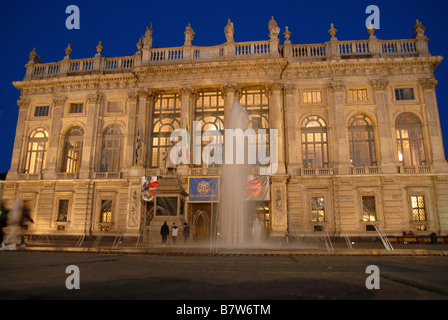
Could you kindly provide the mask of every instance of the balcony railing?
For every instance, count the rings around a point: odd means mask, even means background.
[[[297,61],[350,59],[378,57],[403,57],[428,55],[427,43],[419,43],[417,39],[393,40],[375,40],[337,41],[330,41],[325,43],[311,44],[296,44],[286,43],[281,46],[274,46],[272,41],[261,41],[229,43],[209,47],[189,46],[166,48],[146,49],[138,52],[133,56],[109,58],[99,56],[92,58],[71,60],[67,58],[59,62],[47,63],[37,63],[31,60],[27,65],[27,72],[25,80],[94,73],[125,72],[131,71],[137,67],[144,67],[158,65],[220,61],[263,58],[275,58],[282,57],[293,62]]]

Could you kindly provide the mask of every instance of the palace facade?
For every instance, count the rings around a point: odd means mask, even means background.
[[[176,129],[191,130],[194,121],[201,121],[202,130],[225,130],[235,99],[248,111],[251,129],[278,129],[278,171],[268,178],[266,197],[253,201],[252,212],[262,220],[271,237],[323,235],[367,237],[376,236],[375,226],[391,235],[411,231],[417,234],[446,234],[448,230],[448,168],[444,152],[436,93],[435,69],[443,57],[430,55],[424,26],[417,20],[412,39],[380,40],[374,34],[374,29],[368,29],[367,40],[341,41],[336,38],[337,30],[331,25],[329,42],[316,44],[291,44],[288,27],[284,33],[284,43],[279,41],[280,30],[273,17],[268,24],[270,40],[236,43],[231,20],[224,29],[227,42],[210,48],[192,45],[195,33],[190,25],[185,29],[185,42],[182,47],[152,48],[152,25],[137,43],[138,50],[133,56],[108,58],[102,56],[103,48],[100,41],[94,58],[70,59],[72,51],[69,44],[64,60],[42,64],[34,49],[30,54],[24,79],[13,84],[21,93],[17,129],[10,170],[4,183],[3,197],[9,207],[19,195],[30,208],[35,223],[29,226],[29,234],[78,237],[118,235],[152,243],[160,243],[159,229],[163,222],[191,225],[194,238],[205,238],[209,236],[214,214],[223,203],[189,201],[188,186],[191,177],[220,177],[222,167],[194,163],[192,156],[190,165],[179,165],[174,172],[167,173],[165,162],[171,132]],[[166,193],[168,201],[158,203],[159,210],[149,201],[142,199],[142,180],[159,176],[159,192]],[[251,172],[255,178],[263,167],[254,165]]]

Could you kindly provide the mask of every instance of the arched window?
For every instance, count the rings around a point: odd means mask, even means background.
[[[328,146],[327,127],[325,121],[321,118],[317,116],[309,116],[303,121],[301,130],[302,132],[302,152],[303,168],[320,168],[329,166],[328,155]]]
[[[355,115],[350,120],[348,125],[350,156],[350,161],[353,166],[376,166],[377,162],[375,144],[374,130],[372,122],[366,115]]]
[[[63,157],[62,172],[71,173],[75,173],[79,172],[79,168],[81,163],[84,135],[84,131],[81,127],[77,126],[68,130],[65,136],[64,143],[64,150]]]
[[[24,169],[24,173],[31,174],[35,174],[42,173],[42,170],[45,169],[46,156],[48,144],[48,134],[46,130],[42,128],[38,128],[32,132],[29,139],[27,148],[25,164]]]
[[[406,112],[399,115],[396,120],[395,124],[396,128],[398,159],[401,165],[412,166],[421,165],[425,165],[426,161],[423,138],[422,127],[420,119],[413,113]]]
[[[102,172],[119,172],[120,170],[122,149],[123,147],[123,135],[118,125],[109,125],[104,131],[103,134],[101,155],[100,170]]]
[[[163,166],[163,158],[165,153],[171,144],[170,137],[173,130],[180,129],[181,113],[181,103],[178,94],[161,94],[157,96],[157,101],[155,102],[153,116],[152,136],[151,153],[151,168],[158,168]],[[190,134],[193,131],[189,128]]]

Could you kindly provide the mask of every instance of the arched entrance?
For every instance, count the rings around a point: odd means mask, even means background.
[[[198,210],[194,212],[192,227],[193,239],[196,242],[206,242],[210,241],[210,213],[202,210]]]

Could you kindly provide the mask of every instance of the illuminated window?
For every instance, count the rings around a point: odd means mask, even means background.
[[[321,118],[317,116],[309,116],[302,122],[302,159],[304,168],[317,168],[328,167],[328,151],[327,128],[325,121]]]
[[[28,143],[26,156],[24,169],[24,173],[31,174],[35,174],[42,173],[42,170],[45,169],[46,158],[48,143],[48,132],[44,129],[40,128],[33,131],[30,136]]]
[[[367,101],[368,99],[368,93],[367,89],[350,89],[349,92],[349,100],[352,101]]]
[[[407,166],[425,165],[426,163],[422,130],[422,126],[419,118],[415,114],[407,112],[399,115],[396,120],[396,133],[397,139],[398,159],[401,164]]]
[[[44,117],[48,116],[49,112],[49,106],[39,106],[35,108],[35,112],[34,116],[37,117]]]
[[[377,221],[376,210],[375,196],[362,196],[363,214],[363,221]]]
[[[112,200],[101,200],[100,217],[100,222],[103,223],[112,223]]]
[[[119,172],[120,170],[122,149],[123,147],[123,135],[118,125],[110,125],[104,130],[102,142],[102,146],[100,166],[100,172]]]
[[[256,134],[256,138],[254,143],[257,144],[259,139],[262,139],[266,146],[266,158],[270,156],[270,152],[269,117],[269,100],[267,96],[266,90],[262,89],[256,89],[254,90],[243,90],[242,95],[240,101],[241,105],[246,109],[248,115],[249,121],[248,128],[254,130]],[[258,150],[257,152],[256,159],[256,163],[261,165],[264,160],[261,162],[262,159],[259,159]],[[258,130],[262,130],[265,129],[266,131],[264,135],[260,137],[261,132]],[[257,145],[253,146],[248,146],[256,150]]]
[[[351,164],[354,166],[376,166],[377,164],[375,146],[374,129],[371,121],[366,115],[356,115],[350,119],[348,127],[349,138],[350,158]]]
[[[74,127],[69,130],[65,136],[64,144],[63,167],[61,171],[69,173],[75,173],[79,172],[79,168],[81,163],[81,160],[83,145],[84,130],[80,127]]]
[[[411,201],[412,211],[413,221],[417,222],[422,221],[427,221],[426,209],[425,202],[425,197],[423,196],[411,196]]]
[[[413,100],[415,99],[414,92],[413,88],[404,88],[402,89],[395,89],[395,96],[397,101],[402,100]]]
[[[322,102],[322,96],[321,91],[306,91],[308,92],[303,92],[303,103],[306,104],[318,104]]]
[[[180,128],[181,103],[177,94],[165,94],[157,96],[157,100],[154,107],[153,120],[151,156],[151,168],[158,168],[162,166],[162,161],[165,153],[170,145],[170,138],[172,131]],[[191,134],[191,129],[189,128]]]
[[[195,116],[195,121],[201,121],[201,129],[203,133],[208,130],[213,131],[219,131],[223,141],[216,141],[216,143],[220,144],[223,148],[224,144],[224,100],[222,97],[221,92],[200,92],[198,95],[198,100],[196,101]],[[196,137],[195,145],[202,146],[201,151],[207,144],[214,143],[216,137],[212,136],[209,142],[202,140],[201,136]],[[193,163],[197,166],[202,166],[201,161],[201,152],[196,152],[196,158]],[[223,150],[221,150],[221,160],[224,158]],[[218,155],[210,155],[215,157]]]
[[[311,200],[311,204],[312,222],[324,222],[325,220],[325,202],[323,197],[312,197]]]

